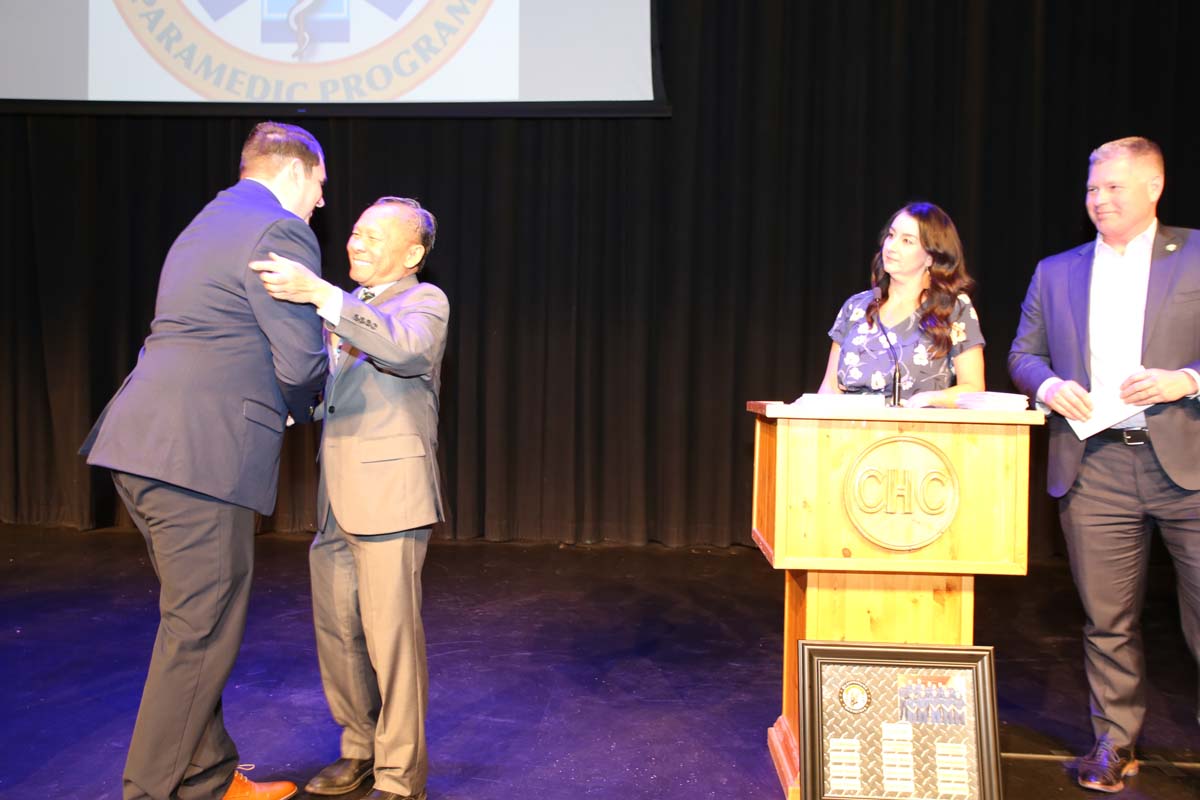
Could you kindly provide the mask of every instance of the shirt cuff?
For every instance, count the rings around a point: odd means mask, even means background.
[[[1063,380],[1058,377],[1052,377],[1045,380],[1038,388],[1035,394],[1038,403],[1045,404],[1045,398],[1048,388],[1052,385]]]
[[[1196,383],[1199,388],[1200,386],[1200,373],[1190,368],[1184,367],[1182,371],[1190,375]],[[1189,395],[1186,397],[1193,399],[1200,399],[1200,391]]]
[[[317,311],[318,315],[328,322],[331,326],[335,327],[339,324],[343,305],[343,300],[344,292],[339,289],[330,292],[328,297],[324,302],[317,306]]]

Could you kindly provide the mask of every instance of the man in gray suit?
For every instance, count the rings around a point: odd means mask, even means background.
[[[1157,145],[1145,138],[1131,137],[1104,144],[1091,154],[1085,205],[1098,231],[1097,240],[1041,261],[1032,278],[1008,361],[1015,384],[1050,409],[1048,491],[1060,500],[1060,515],[1074,578],[1087,618],[1083,634],[1095,746],[1079,763],[1078,781],[1083,787],[1108,792],[1121,791],[1124,776],[1138,772],[1134,749],[1146,712],[1144,664],[1140,623],[1152,529],[1156,524],[1175,563],[1183,631],[1194,657],[1200,663],[1200,381],[1200,231],[1158,225],[1156,207],[1164,185],[1163,157]],[[1067,423],[1090,420],[1095,413],[1112,425],[1081,440]]]
[[[237,770],[238,752],[223,723],[221,695],[243,637],[252,574],[254,513],[270,514],[275,504],[280,450],[287,417],[308,421],[325,371],[320,321],[310,308],[271,299],[248,263],[279,252],[320,271],[320,247],[307,221],[322,201],[325,166],[321,147],[312,135],[296,126],[267,122],[257,125],[243,147],[239,182],[218,194],[175,240],[162,266],[153,321],[136,365],[102,413],[82,448],[89,464],[111,468],[117,491],[146,541],[151,562],[160,581],[160,622],[123,776],[124,800],[213,798],[279,800],[297,792],[291,782],[253,783]]]
[[[309,552],[315,624],[323,686],[333,716],[342,729],[340,758],[317,774],[305,788],[312,795],[338,795],[354,789],[373,772],[375,785],[369,800],[424,798],[428,766],[424,729],[428,684],[421,610],[421,572],[433,523],[443,519],[436,458],[440,371],[446,340],[449,304],[443,291],[416,278],[435,242],[435,218],[415,200],[386,197],[365,209],[347,242],[351,276],[362,288],[357,295],[341,291],[291,260],[277,257],[253,265],[273,298],[313,304],[326,321],[331,365],[320,408],[324,421],[320,455],[322,467],[318,493],[318,533]]]

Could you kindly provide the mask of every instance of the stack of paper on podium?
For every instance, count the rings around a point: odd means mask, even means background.
[[[838,410],[884,408],[886,404],[884,395],[873,393],[831,393],[827,394],[811,393],[805,393],[790,404],[799,408],[815,410]]]
[[[1023,411],[1028,409],[1028,399],[1026,395],[1020,394],[986,391],[982,392],[967,392],[957,395],[955,399],[957,408],[985,410],[1010,411]]]

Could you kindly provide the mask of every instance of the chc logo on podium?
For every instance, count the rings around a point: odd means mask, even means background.
[[[848,516],[862,535],[879,546],[892,550],[915,550],[934,542],[949,527],[956,514],[959,495],[958,479],[950,462],[938,448],[915,437],[900,435],[886,438],[871,445],[862,452],[846,472],[843,489],[843,501]]]

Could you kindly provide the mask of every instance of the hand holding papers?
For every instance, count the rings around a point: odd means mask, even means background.
[[[1097,380],[1082,399],[1090,406],[1090,413],[1074,415],[1083,418],[1073,418],[1064,413],[1068,423],[1079,439],[1083,440],[1101,431],[1109,428],[1143,411],[1152,405],[1136,405],[1125,402],[1121,397],[1121,386],[1107,386]],[[1057,392],[1062,383],[1047,390],[1047,402],[1058,410],[1057,406],[1051,401],[1051,395]],[[1075,384],[1077,392],[1082,389]],[[1139,365],[1138,370],[1145,369]]]
[[[1091,417],[1085,420],[1067,420],[1077,437],[1083,440],[1102,430],[1109,428],[1152,406],[1149,405],[1130,405],[1121,400],[1119,394],[1115,392],[1101,394],[1091,393],[1093,407]]]

